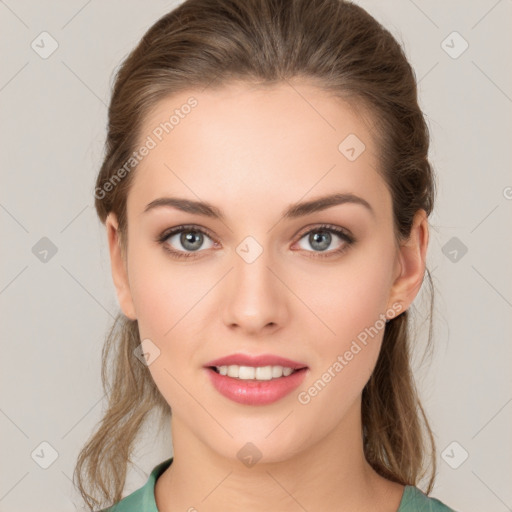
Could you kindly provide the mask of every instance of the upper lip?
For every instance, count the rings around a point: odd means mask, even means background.
[[[308,367],[303,363],[299,362],[275,355],[269,354],[253,355],[238,353],[219,358],[206,363],[205,367],[215,367],[232,365],[258,367],[269,366],[277,366],[288,367],[296,370]]]

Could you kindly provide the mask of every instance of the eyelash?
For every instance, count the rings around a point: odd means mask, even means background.
[[[310,257],[317,258],[324,258],[338,256],[345,252],[348,248],[356,242],[356,239],[350,235],[344,230],[335,226],[327,224],[322,224],[302,233],[299,237],[300,240],[311,233],[325,231],[335,234],[345,242],[340,248],[329,251],[305,251],[314,254]],[[180,259],[185,258],[196,257],[198,252],[202,251],[190,252],[177,251],[170,248],[166,241],[173,235],[183,232],[199,232],[216,242],[214,238],[204,229],[194,225],[182,225],[165,231],[156,238],[156,242],[163,246],[163,249],[167,252],[174,258]]]

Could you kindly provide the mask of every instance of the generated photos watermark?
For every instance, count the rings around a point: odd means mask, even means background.
[[[313,398],[317,396],[359,353],[367,346],[369,341],[379,334],[386,325],[386,321],[393,318],[402,312],[403,307],[400,303],[396,303],[384,313],[381,313],[376,321],[370,326],[361,331],[351,343],[350,347],[342,354],[338,355],[336,359],[316,381],[306,390],[299,393],[297,397],[300,404],[305,405],[309,404]]]
[[[198,105],[198,100],[192,96],[187,99],[187,102],[176,108],[167,121],[162,122],[152,130],[151,134],[147,136],[143,144],[136,150],[132,154],[126,161],[108,180],[103,183],[101,187],[97,187],[94,192],[94,197],[101,200],[119,184],[150,152],[153,149],[164,139],[167,134],[171,133],[174,128]]]

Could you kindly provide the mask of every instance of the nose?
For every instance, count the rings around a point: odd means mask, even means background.
[[[264,251],[256,260],[249,263],[235,253],[232,271],[228,275],[226,285],[220,297],[223,321],[231,329],[238,329],[240,333],[253,335],[267,334],[282,327],[287,320],[289,312],[287,300],[289,293],[281,280],[286,281],[283,276],[277,277],[279,271],[267,255],[266,251]]]

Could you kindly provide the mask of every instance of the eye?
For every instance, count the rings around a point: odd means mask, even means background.
[[[202,249],[208,249],[218,245],[208,233],[202,228],[192,225],[182,225],[165,231],[157,237],[157,241],[174,258],[184,258],[197,257]],[[341,228],[329,225],[322,225],[309,230],[302,235],[298,243],[301,248],[312,254],[313,257],[327,257],[339,255],[347,250],[355,241],[354,237]],[[341,240],[334,249],[328,250],[329,248],[336,239]],[[303,245],[306,244],[313,248],[313,252]],[[205,241],[209,243],[204,247]]]
[[[171,253],[173,257],[181,258],[184,257],[193,257],[197,255],[193,253],[201,252],[200,248],[207,249],[213,247],[215,243],[205,230],[194,226],[179,226],[163,232],[157,239],[157,242],[161,244],[167,252]],[[205,241],[211,242],[204,247]]]
[[[309,252],[313,252],[315,256],[325,257],[338,255],[346,251],[356,240],[344,230],[338,227],[329,225],[322,225],[308,231],[302,235],[298,243],[301,248]],[[341,241],[335,247],[328,250],[337,239]],[[308,244],[314,251],[308,250]]]

